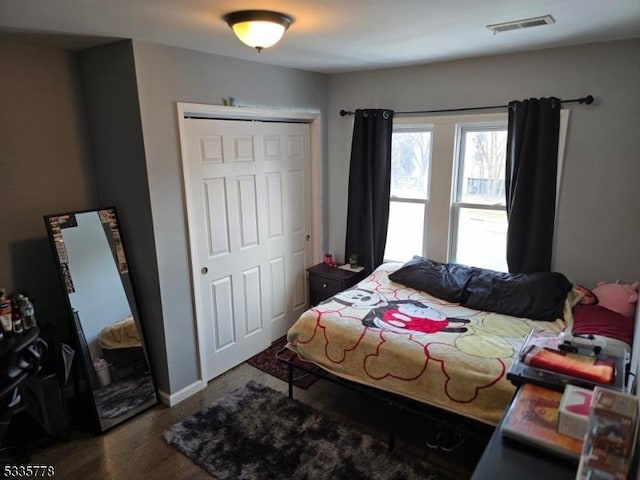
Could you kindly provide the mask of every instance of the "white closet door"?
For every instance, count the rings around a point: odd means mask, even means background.
[[[269,257],[270,315],[271,340],[275,340],[285,334],[298,316],[308,307],[307,286],[305,271],[311,260],[311,244],[309,234],[309,228],[311,215],[310,194],[310,172],[309,125],[303,124],[265,123],[263,130],[263,143],[265,184],[267,215],[267,237]]]
[[[273,339],[285,333],[306,301],[306,287],[302,292],[302,300],[293,278],[303,278],[310,250],[306,241],[309,215],[305,213],[301,226],[299,209],[309,205],[309,166],[308,125],[201,119],[187,119],[185,123],[185,185],[192,250],[192,266],[197,269],[195,286],[196,311],[205,350],[206,381],[212,379],[267,347]],[[298,240],[300,228],[306,245],[292,242],[291,238]],[[295,223],[295,234],[289,233]],[[306,153],[299,156],[301,147]],[[305,188],[298,185],[301,180]]]

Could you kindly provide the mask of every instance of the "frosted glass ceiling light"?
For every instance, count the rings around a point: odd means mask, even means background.
[[[241,11],[232,12],[223,16],[223,20],[229,25],[240,40],[247,45],[254,48],[259,52],[264,48],[270,47],[276,44],[282,37],[285,31],[293,22],[293,18],[288,15],[279,12],[260,10],[245,10]]]

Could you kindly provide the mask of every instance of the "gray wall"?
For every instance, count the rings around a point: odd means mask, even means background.
[[[134,41],[133,43],[150,195],[166,342],[166,351],[169,373],[168,391],[174,393],[190,385],[199,378],[199,361],[196,338],[182,173],[176,106],[177,102],[188,102],[220,105],[222,97],[233,96],[237,103],[245,106],[297,110],[317,110],[325,113],[327,100],[327,77],[323,75],[228,58],[182,49]],[[326,148],[326,137],[322,145]]]
[[[554,268],[564,273],[574,282],[594,287],[597,281],[632,281],[640,277],[640,203],[637,198],[640,167],[638,132],[640,119],[640,39],[507,55],[496,56],[422,66],[332,75],[329,90],[329,162],[327,208],[329,231],[325,233],[329,251],[342,258],[344,246],[348,177],[352,119],[338,116],[339,110],[371,107],[388,108],[400,111],[507,104],[509,100],[548,96],[570,99],[593,93],[598,102],[591,106],[570,105],[571,111],[559,205]]]
[[[83,51],[79,55],[90,130],[92,155],[96,168],[96,181],[100,206],[115,206],[118,211],[123,242],[128,260],[144,339],[159,388],[169,392],[169,367],[165,350],[165,331],[160,293],[150,200],[132,42],[124,41]]]
[[[89,155],[83,99],[78,79],[78,68],[73,54],[60,49],[0,42],[0,285],[10,289],[27,289],[34,302],[36,317],[40,324],[51,322],[59,326],[60,334],[69,335],[69,321],[61,283],[58,278],[53,256],[42,215],[90,208],[95,200],[94,177]]]

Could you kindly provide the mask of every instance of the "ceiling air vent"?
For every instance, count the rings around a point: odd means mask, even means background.
[[[527,28],[555,23],[554,18],[550,15],[543,16],[519,20],[495,24],[485,26],[495,34],[513,30],[517,30]]]

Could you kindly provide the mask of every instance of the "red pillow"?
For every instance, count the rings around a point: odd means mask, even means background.
[[[630,345],[632,344],[634,325],[633,319],[608,309],[599,305],[585,305],[577,304],[573,309],[574,324],[573,329],[573,334],[592,334],[599,335],[623,341]]]

